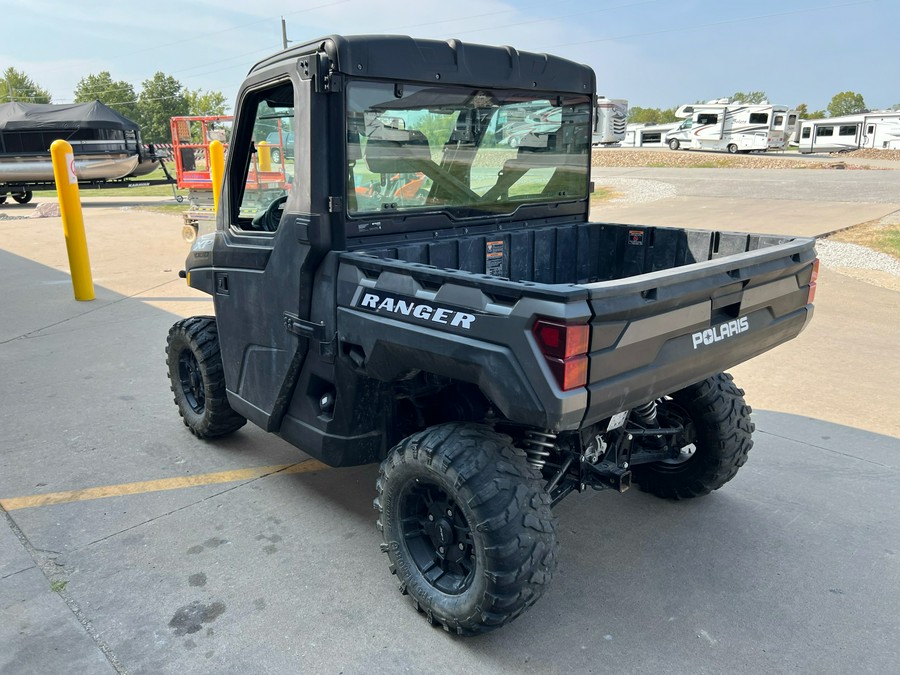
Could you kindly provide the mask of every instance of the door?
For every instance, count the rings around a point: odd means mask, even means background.
[[[862,140],[861,147],[866,148],[875,148],[876,125],[871,122],[866,122],[864,134]]]
[[[309,291],[301,284],[310,246],[302,244],[303,219],[291,216],[293,189],[295,153],[282,152],[277,163],[255,149],[273,133],[292,137],[296,112],[294,84],[288,79],[245,94],[239,105],[229,154],[226,183],[219,215],[219,231],[213,253],[215,272],[215,307],[229,401],[233,408],[270,432],[278,429],[288,397],[306,354],[308,341],[286,326],[286,314],[302,320],[309,311],[303,296]]]

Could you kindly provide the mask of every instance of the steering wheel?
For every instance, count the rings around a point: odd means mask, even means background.
[[[287,199],[288,195],[282,195],[269,204],[265,210],[254,217],[251,222],[253,229],[268,232],[275,232],[280,222],[283,210],[283,206]]]

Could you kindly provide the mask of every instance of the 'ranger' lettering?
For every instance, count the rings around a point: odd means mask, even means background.
[[[476,317],[472,314],[450,308],[437,306],[411,299],[401,299],[395,296],[380,291],[364,290],[359,295],[355,306],[380,313],[389,313],[404,316],[411,316],[422,320],[469,330]]]

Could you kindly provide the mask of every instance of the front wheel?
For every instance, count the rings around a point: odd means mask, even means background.
[[[550,510],[550,499],[537,472],[527,464],[524,453],[513,446],[511,440],[487,427],[473,424],[452,423],[433,427],[408,438],[395,447],[381,465],[374,505],[380,514],[378,524],[385,542],[381,547],[389,555],[391,571],[398,576],[401,593],[409,595],[428,621],[463,636],[481,633],[506,625],[530,607],[543,594],[556,568],[558,547],[555,521]]]
[[[281,151],[278,149],[272,149],[270,156],[272,162],[277,164],[281,163]]]
[[[668,143],[669,148],[674,151],[678,151],[680,147],[680,143],[678,139],[671,139]]]
[[[738,147],[736,144],[732,143],[727,146],[727,152],[731,154],[737,154],[738,152]]]
[[[677,458],[633,467],[634,480],[642,490],[667,499],[679,499],[703,496],[721,487],[733,478],[746,461],[751,448],[754,425],[750,419],[751,408],[745,403],[742,390],[735,385],[730,374],[721,373],[657,401],[659,416],[680,422],[685,429],[681,451]]]
[[[166,361],[174,399],[184,423],[193,434],[200,438],[213,438],[225,436],[239,429],[246,423],[246,419],[234,411],[227,402],[223,365],[219,346],[216,321],[214,317],[202,316],[180,320],[173,325],[169,332],[166,350]]]

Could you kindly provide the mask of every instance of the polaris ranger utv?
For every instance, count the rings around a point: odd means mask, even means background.
[[[723,371],[798,335],[811,317],[817,267],[813,240],[589,221],[591,138],[595,77],[591,68],[555,57],[496,47],[389,36],[331,36],[282,52],[255,65],[240,90],[216,230],[196,239],[185,265],[188,284],[213,296],[216,316],[179,320],[168,335],[167,362],[176,404],[187,428],[201,439],[230,435],[249,420],[332,467],[381,462],[374,503],[391,571],[426,619],[460,635],[484,632],[510,622],[539,599],[557,566],[557,522],[550,508],[568,494],[592,488],[625,491],[632,483],[667,500],[702,496],[728,482],[747,459],[753,426],[741,391]],[[254,145],[278,127],[278,119],[294,131],[294,164],[289,190],[258,183]],[[502,141],[515,128],[516,148]]]

